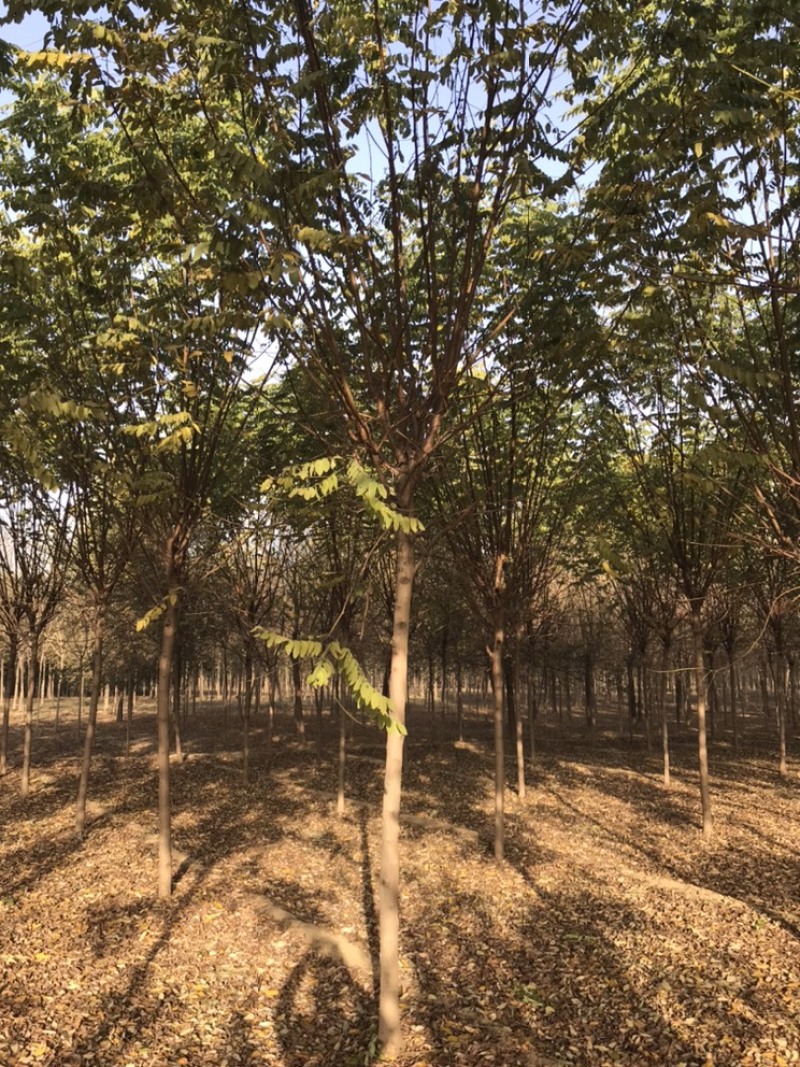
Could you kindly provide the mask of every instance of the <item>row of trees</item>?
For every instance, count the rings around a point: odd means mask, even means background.
[[[388,727],[382,836],[380,1037],[390,1054],[399,1043],[399,819],[406,696],[412,633],[437,635],[440,662],[490,663],[495,722],[497,859],[503,859],[504,719],[514,723],[520,792],[524,786],[523,715],[512,703],[520,677],[552,639],[559,605],[571,604],[588,716],[593,717],[603,601],[613,600],[628,641],[627,694],[637,707],[636,669],[655,654],[666,679],[684,629],[690,636],[696,705],[704,832],[712,832],[705,721],[708,650],[723,646],[733,668],[754,619],[771,638],[774,664],[791,663],[800,473],[797,403],[797,26],[766,0],[698,4],[552,3],[361,3],[129,4],[113,1],[98,11],[81,2],[40,6],[52,26],[46,51],[4,54],[4,85],[14,98],[0,132],[2,187],[0,274],[2,613],[7,645],[6,710],[22,641],[30,662],[22,788],[27,793],[40,644],[69,587],[81,586],[92,637],[92,684],[80,794],[85,799],[109,622],[121,614],[158,637],[159,895],[171,894],[169,774],[170,697],[187,664],[202,665],[206,589],[226,587],[219,619],[240,653],[246,725],[265,647],[308,658],[317,685],[341,672],[366,712]],[[374,649],[363,637],[385,633],[386,695],[363,672]],[[776,665],[774,687],[785,750],[786,671]],[[669,750],[663,686],[655,685],[666,760]],[[426,599],[411,610],[416,572]],[[9,19],[39,6],[11,1]]]

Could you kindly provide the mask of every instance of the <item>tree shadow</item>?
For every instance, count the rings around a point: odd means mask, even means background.
[[[378,1061],[379,1053],[375,1023],[375,1006],[373,996],[354,981],[349,971],[342,963],[319,955],[313,950],[308,950],[295,966],[281,989],[277,1004],[278,1016],[277,1037],[282,1050],[284,1067],[367,1067]]]

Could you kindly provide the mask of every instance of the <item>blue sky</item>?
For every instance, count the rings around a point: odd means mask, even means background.
[[[13,43],[26,50],[33,51],[41,48],[44,34],[48,27],[48,23],[42,15],[35,13],[25,17],[20,23],[3,23],[0,27],[0,39]],[[5,19],[6,15],[6,5],[0,1],[0,18]]]

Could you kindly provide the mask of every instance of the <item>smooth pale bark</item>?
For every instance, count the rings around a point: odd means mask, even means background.
[[[157,756],[158,778],[158,896],[162,899],[169,899],[172,892],[171,815],[170,770],[170,712],[171,674],[177,626],[177,608],[178,590],[176,584],[170,583],[163,623],[159,661],[157,697]]]
[[[95,621],[92,660],[92,676],[90,700],[78,792],[75,825],[78,836],[82,837],[85,831],[86,817],[86,806],[92,753],[94,741],[100,693],[103,661],[103,641],[104,617],[99,611]]]
[[[21,781],[21,794],[26,797],[30,791],[30,778],[32,751],[32,739],[34,708],[35,701],[37,696],[38,680],[39,632],[34,629],[31,635],[30,669],[25,709],[22,774]]]
[[[706,714],[706,669],[702,625],[699,612],[694,611],[691,618],[694,652],[694,669],[697,700],[698,746],[699,776],[702,815],[703,835],[709,840],[713,835],[713,827],[710,792]]]
[[[400,972],[399,949],[399,909],[400,891],[399,822],[401,795],[404,737],[397,729],[387,732],[382,819],[381,861],[379,896],[380,973],[379,1008],[379,1037],[384,1055],[390,1058],[400,1050]],[[413,537],[401,531],[397,534],[397,548],[389,691],[393,717],[402,726],[405,722],[408,676],[408,654],[415,561]]]

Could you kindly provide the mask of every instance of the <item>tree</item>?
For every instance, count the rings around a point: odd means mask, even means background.
[[[57,490],[48,492],[19,472],[13,479],[7,476],[0,485],[0,565],[6,617],[23,620],[29,645],[30,674],[25,711],[23,759],[21,778],[21,794],[26,797],[30,791],[34,706],[39,693],[39,653],[42,634],[52,619],[60,599],[71,548],[70,493]]]

